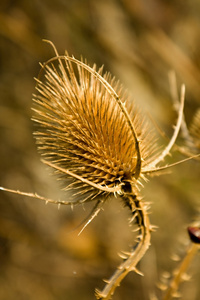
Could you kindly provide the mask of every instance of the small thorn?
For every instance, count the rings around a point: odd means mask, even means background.
[[[181,275],[181,279],[184,281],[188,281],[192,278],[191,277],[189,274],[185,273],[184,273]]]
[[[176,298],[180,298],[181,297],[181,293],[177,291],[176,290],[173,294],[172,292],[172,297]]]
[[[137,237],[138,242],[139,242],[143,239],[143,235],[141,234],[140,233]]]
[[[129,257],[123,253],[118,253],[119,257],[125,260]]]
[[[130,256],[132,255],[132,252],[124,251],[122,251],[122,255],[123,254],[129,257]]]
[[[97,299],[103,299],[103,295],[100,290],[96,289],[95,290],[95,294]]]
[[[137,182],[141,187],[145,187],[144,186],[138,179]]]
[[[139,275],[142,276],[144,276],[144,274],[135,267],[133,268],[130,269]]]
[[[180,256],[176,254],[172,254],[171,257],[171,259],[174,261],[178,261],[176,262],[180,261]]]
[[[148,206],[151,206],[152,204],[152,202],[146,202],[146,200],[144,204]]]
[[[106,279],[103,279],[103,283],[104,281],[107,285],[108,283],[109,285],[110,281]]]
[[[160,282],[158,284],[157,282],[157,287],[162,291],[168,290],[167,289],[167,285]]]
[[[150,230],[151,232],[155,232],[159,227],[155,225],[150,225]]]
[[[136,215],[137,214],[134,214],[129,220],[129,224],[133,223],[134,219],[135,221]]]
[[[135,233],[141,230],[141,228],[139,227],[136,228],[131,231]]]
[[[171,275],[170,274],[169,272],[165,271],[162,273],[162,277],[165,279],[169,279]]]
[[[147,211],[150,211],[148,210],[152,207],[149,205],[144,205],[144,209]],[[148,212],[148,214],[151,214],[151,212]]]

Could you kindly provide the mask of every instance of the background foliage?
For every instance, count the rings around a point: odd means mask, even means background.
[[[32,133],[34,129],[31,120],[32,95],[35,84],[33,77],[38,75],[39,63],[53,56],[53,52],[49,45],[42,42],[43,38],[53,41],[61,55],[66,50],[78,58],[82,55],[92,64],[102,65],[122,82],[143,113],[149,113],[170,137],[176,116],[172,106],[168,77],[169,70],[175,70],[179,83],[186,83],[186,120],[189,124],[193,115],[200,104],[200,1],[170,1],[152,0],[148,1],[130,0],[84,0],[16,1],[2,0],[0,4],[0,175],[0,185],[29,192],[35,192],[53,199],[67,199],[68,195],[60,191],[59,182],[49,175],[45,167],[40,163]],[[73,213],[69,207],[62,207],[59,211],[55,205],[46,205],[38,200],[29,199],[1,192],[0,197],[0,299],[49,299],[93,299],[94,287],[103,287],[102,278],[109,278],[119,261],[117,254],[120,250],[128,250],[127,245],[131,245],[133,241],[131,231],[127,224],[128,213],[115,198],[105,205],[105,211],[79,236],[76,227],[87,214],[91,204],[75,208]],[[162,272],[172,270],[176,264],[169,257],[174,253],[183,255],[186,248],[187,238],[186,228],[199,212],[199,188],[200,168],[197,162],[192,161],[173,168],[172,173],[151,179],[142,192],[146,200],[152,202],[151,222],[159,226],[157,232],[153,234],[152,245],[140,266],[145,275],[144,279],[133,273],[128,276],[116,293],[114,299],[147,299],[154,290],[159,295],[156,285]],[[199,256],[189,272],[193,275],[192,281],[185,283],[182,288],[183,300],[197,300],[199,293]],[[168,160],[173,161],[183,158],[178,153]],[[163,145],[167,142],[161,138],[159,143]]]

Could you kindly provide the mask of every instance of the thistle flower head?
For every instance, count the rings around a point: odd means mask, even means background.
[[[122,89],[118,82],[107,73],[103,75],[103,67],[96,71],[96,65],[90,68],[87,64],[66,55],[61,57],[56,53],[56,57],[42,66],[44,80],[37,79],[37,93],[34,97],[34,115],[33,119],[38,125],[35,135],[39,150],[44,158],[46,163],[52,166],[65,184],[65,189],[72,189],[77,196],[79,202],[94,199],[99,195],[108,195],[110,191],[122,192],[130,184],[136,182],[141,173],[141,169],[147,162],[151,152],[147,128],[138,112],[130,104],[130,100],[124,97]]]

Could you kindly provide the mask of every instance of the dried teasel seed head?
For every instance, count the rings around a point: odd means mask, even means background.
[[[103,75],[102,67],[97,72],[95,64],[92,68],[85,63],[69,56],[59,56],[54,46],[56,56],[42,66],[41,73],[37,81],[37,95],[34,95],[34,114],[33,119],[37,126],[37,131],[34,133],[38,147],[46,164],[52,167],[63,181],[65,190],[71,189],[76,197],[74,201],[82,202],[96,199],[101,195],[105,196],[113,192],[122,193],[131,183],[135,183],[141,174],[141,167],[145,165],[151,153],[150,143],[153,147],[155,143],[149,142],[152,138],[148,133],[144,121],[135,109],[131,108],[129,100],[123,96],[122,87],[107,73]]]

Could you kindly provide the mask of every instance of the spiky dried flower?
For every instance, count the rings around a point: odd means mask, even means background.
[[[64,189],[72,191],[73,197],[69,200],[56,201],[34,194],[17,191],[0,187],[2,190],[59,204],[73,204],[96,200],[96,203],[88,221],[84,227],[98,214],[109,195],[119,196],[132,212],[131,222],[135,221],[139,228],[138,245],[130,251],[122,254],[123,261],[106,285],[102,292],[96,290],[96,298],[101,299],[110,299],[115,289],[131,270],[141,274],[136,267],[150,245],[151,232],[154,228],[150,224],[148,216],[149,205],[141,200],[139,193],[140,180],[145,179],[147,175],[168,168],[168,166],[158,167],[159,163],[168,155],[176,140],[180,129],[183,115],[184,99],[184,85],[182,88],[177,121],[172,138],[162,152],[158,154],[151,133],[144,119],[125,95],[122,88],[108,72],[104,74],[101,67],[97,72],[95,64],[91,69],[88,64],[71,57],[67,53],[63,56],[59,56],[55,47],[51,42],[56,56],[42,65],[41,72],[37,81],[37,93],[34,97],[34,114],[33,119],[38,128],[35,135],[39,150],[43,158],[44,163],[54,169],[55,173],[61,178],[64,185]]]
[[[138,196],[138,186],[140,178],[145,178],[146,174],[160,169],[155,167],[169,152],[178,134],[182,118],[184,98],[184,89],[182,93],[178,122],[172,138],[168,145],[160,155],[155,156],[155,144],[152,140],[152,136],[143,119],[127,98],[123,96],[122,88],[109,73],[102,75],[102,67],[97,72],[95,64],[92,68],[85,63],[69,56],[59,56],[54,46],[56,58],[51,59],[41,67],[45,80],[37,79],[37,87],[38,94],[34,96],[34,115],[33,120],[38,124],[38,130],[35,135],[39,150],[44,158],[43,162],[52,167],[65,183],[65,190],[71,189],[74,193],[73,203],[79,203],[94,200],[98,200],[89,222],[99,213],[102,204],[110,194],[119,194],[130,209],[140,229],[139,245],[135,251],[123,255],[125,261],[111,278],[102,292],[97,291],[96,296],[100,299],[109,299],[113,293],[116,287],[129,271],[134,270],[138,272],[136,266],[150,245],[150,233],[152,229],[149,223],[147,212],[147,207]]]
[[[34,115],[33,120],[38,124],[38,130],[34,133],[39,150],[44,158],[56,171],[65,183],[65,190],[70,189],[75,192],[74,202],[90,201],[100,196],[106,196],[112,192],[123,193],[134,181],[134,186],[137,186],[137,181],[142,175],[142,170],[149,163],[154,143],[150,142],[150,136],[142,118],[135,110],[128,108],[128,101],[122,96],[122,89],[109,74],[102,75],[102,67],[97,72],[95,64],[92,69],[87,65],[70,57],[66,56],[58,59],[59,65],[57,69],[52,60],[42,67],[45,73],[45,82],[38,80],[37,87],[38,94],[34,96]]]
[[[144,119],[133,106],[128,99],[123,96],[123,89],[108,72],[102,75],[102,67],[97,72],[95,64],[92,69],[85,63],[67,55],[59,57],[54,47],[57,56],[46,63],[41,67],[45,77],[44,81],[37,79],[37,88],[38,94],[34,96],[34,115],[33,120],[38,124],[38,130],[34,133],[39,150],[44,158],[43,162],[54,168],[66,184],[64,188],[76,191],[74,202],[81,202],[93,200],[100,196],[106,196],[110,193],[117,193],[121,194],[133,188],[137,194],[138,183],[140,178],[144,178],[146,174],[153,172],[156,166],[169,152],[174,142],[159,155],[155,156],[155,143]],[[184,108],[182,103],[181,113]]]

